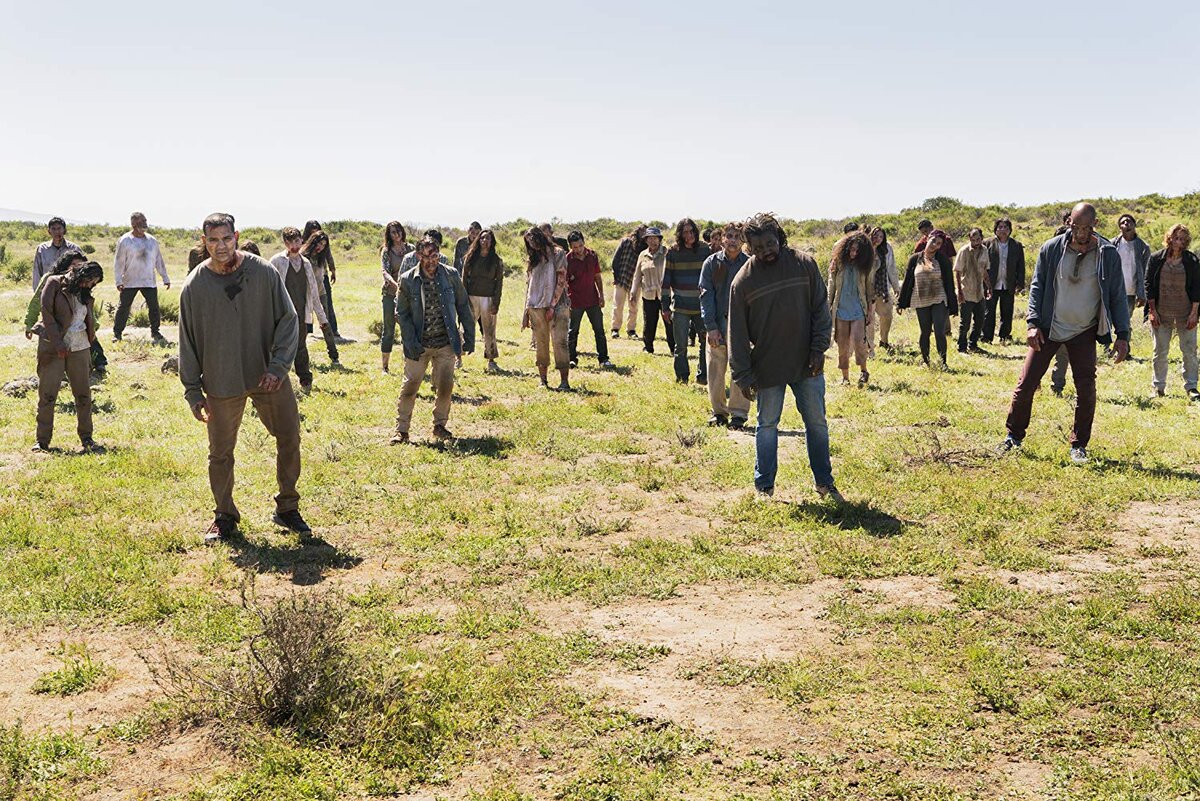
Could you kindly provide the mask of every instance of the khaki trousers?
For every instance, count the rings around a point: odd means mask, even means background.
[[[60,357],[46,341],[40,341],[37,355],[37,372],[39,381],[36,423],[36,440],[38,444],[49,445],[53,435],[55,407],[61,384],[65,374],[71,387],[76,410],[78,434],[82,442],[91,439],[93,434],[92,413],[92,401],[90,387],[91,353],[89,348],[69,353],[67,357]]]
[[[448,345],[438,348],[425,348],[417,360],[405,359],[404,376],[397,405],[396,433],[408,433],[418,391],[424,379],[426,371],[432,362],[431,382],[435,392],[435,400],[433,412],[433,424],[445,426],[448,422],[451,408],[454,380],[456,356],[452,347]]]
[[[468,296],[473,318],[482,328],[484,343],[484,358],[490,361],[498,358],[498,352],[496,335],[497,331],[497,315],[498,309],[493,308],[492,297],[476,296]]]
[[[549,367],[551,348],[553,351],[554,365],[557,370],[569,369],[568,339],[569,323],[569,310],[566,306],[556,309],[551,321],[546,319],[546,309],[528,308],[529,319],[533,334],[536,351],[536,365],[540,371]]]
[[[634,292],[614,283],[613,298],[613,314],[611,327],[613,331],[618,332],[622,330],[622,324],[627,309],[628,315],[628,323],[623,330],[630,331],[636,331],[640,301],[640,292]]]
[[[277,513],[297,510],[299,498],[297,486],[301,471],[299,414],[295,395],[289,376],[277,391],[269,393],[256,389],[240,396],[225,398],[207,397],[210,416],[207,426],[209,441],[209,477],[217,516],[240,520],[240,514],[233,500],[234,474],[234,453],[247,399],[251,402],[268,433],[276,439],[276,465],[278,493],[275,497]]]
[[[751,403],[735,382],[730,381],[727,401],[726,396],[726,374],[728,370],[728,347],[724,344],[715,347],[710,344],[707,350],[707,388],[713,414],[747,419]]]
[[[868,332],[868,343],[872,351],[877,341],[881,343],[889,343],[889,336],[894,316],[894,304],[891,299],[887,300],[878,297],[873,305],[875,313],[872,317]],[[875,338],[878,333],[878,339]]]

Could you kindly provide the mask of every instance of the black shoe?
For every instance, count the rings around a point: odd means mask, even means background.
[[[714,414],[708,421],[708,425],[713,427],[717,426],[726,427],[729,425],[729,420],[727,416],[722,414]]]
[[[82,449],[84,453],[104,453],[106,449],[101,445],[97,444],[93,439],[89,438],[81,440]]]
[[[706,375],[698,375],[695,380],[695,383],[702,386],[707,386],[707,379]]]
[[[636,337],[636,333],[634,330],[630,330],[626,332],[628,338],[632,339]]]
[[[619,338],[619,334],[618,330],[613,329],[610,333],[611,337],[615,339]]]
[[[52,447],[47,443],[40,443],[35,443],[35,444],[31,450],[34,452],[50,452]]]
[[[968,349],[967,346],[959,346],[957,349],[959,353],[963,353],[964,354],[968,353]]]
[[[1062,397],[1063,395],[1064,388],[1060,387],[1052,387],[1051,390],[1053,394],[1057,397]]]
[[[574,369],[578,368],[578,360],[576,359],[572,359],[569,363],[569,368]]]
[[[653,355],[655,351],[652,347],[643,346],[643,350],[645,353]]]
[[[281,526],[299,534],[311,534],[312,530],[300,514],[298,510],[290,510],[286,512],[278,512],[273,515],[272,520],[275,524]]]
[[[204,533],[204,539],[206,543],[211,543],[219,540],[226,541],[235,538],[240,534],[237,521],[231,518],[218,516]]]

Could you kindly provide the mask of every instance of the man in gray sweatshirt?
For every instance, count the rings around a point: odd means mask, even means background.
[[[180,295],[179,328],[180,350],[179,374],[189,406],[196,419],[207,425],[209,444],[209,479],[215,502],[215,519],[207,533],[207,539],[227,539],[237,534],[240,514],[233,500],[235,446],[247,399],[253,406],[269,433],[276,439],[278,492],[273,522],[305,536],[312,531],[298,511],[297,483],[301,472],[299,418],[296,398],[288,374],[295,358],[300,334],[296,313],[280,274],[265,259],[237,250],[238,234],[232,214],[215,213],[204,219],[203,232],[210,257],[187,277]]]

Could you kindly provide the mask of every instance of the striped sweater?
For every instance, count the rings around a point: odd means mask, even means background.
[[[671,248],[667,254],[662,286],[664,298],[669,298],[671,312],[689,315],[700,315],[700,290],[699,285],[701,270],[704,262],[712,253],[709,247],[701,242],[694,247],[688,250],[680,246]]]

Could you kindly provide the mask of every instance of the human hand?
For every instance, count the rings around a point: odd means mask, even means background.
[[[1129,345],[1128,341],[1118,339],[1115,344],[1114,349],[1115,356],[1114,363],[1118,364],[1128,359]]]
[[[119,291],[123,291],[125,287],[124,286],[123,284],[117,284],[116,287]]]
[[[336,278],[336,274],[331,269],[329,272],[329,276],[330,282],[331,284],[335,284],[337,279]]]
[[[170,282],[164,282],[164,289],[165,289],[169,290],[171,286]]]
[[[814,377],[822,374],[824,368],[825,356],[823,352],[813,352],[809,354],[808,367],[810,376]]]
[[[718,347],[723,344],[721,334],[716,330],[711,330],[707,332],[707,342],[710,347]]]
[[[192,414],[198,421],[207,424],[211,417],[210,408],[207,399],[202,399],[191,407]]]
[[[1035,351],[1040,351],[1041,347],[1044,343],[1044,338],[1040,329],[1035,327],[1027,329],[1027,344]]]
[[[1187,330],[1191,330],[1197,327],[1198,317],[1196,313],[1192,313],[1187,319],[1186,322],[1186,326]]]
[[[1160,318],[1155,310],[1151,310],[1149,314],[1149,320],[1152,327],[1156,328],[1160,326]]]
[[[746,399],[753,402],[756,398],[757,391],[755,385],[745,385],[739,384],[739,387]]]
[[[25,336],[27,340],[31,340],[33,335],[33,334],[32,330],[26,330],[25,332]]]
[[[69,356],[69,350],[64,347],[59,347],[56,352],[58,357],[65,358]]]
[[[545,311],[545,318],[548,322],[553,320],[554,314],[554,308],[547,308]]]
[[[282,379],[269,372],[264,372],[259,382],[258,387],[269,393],[277,391],[282,386]]]

